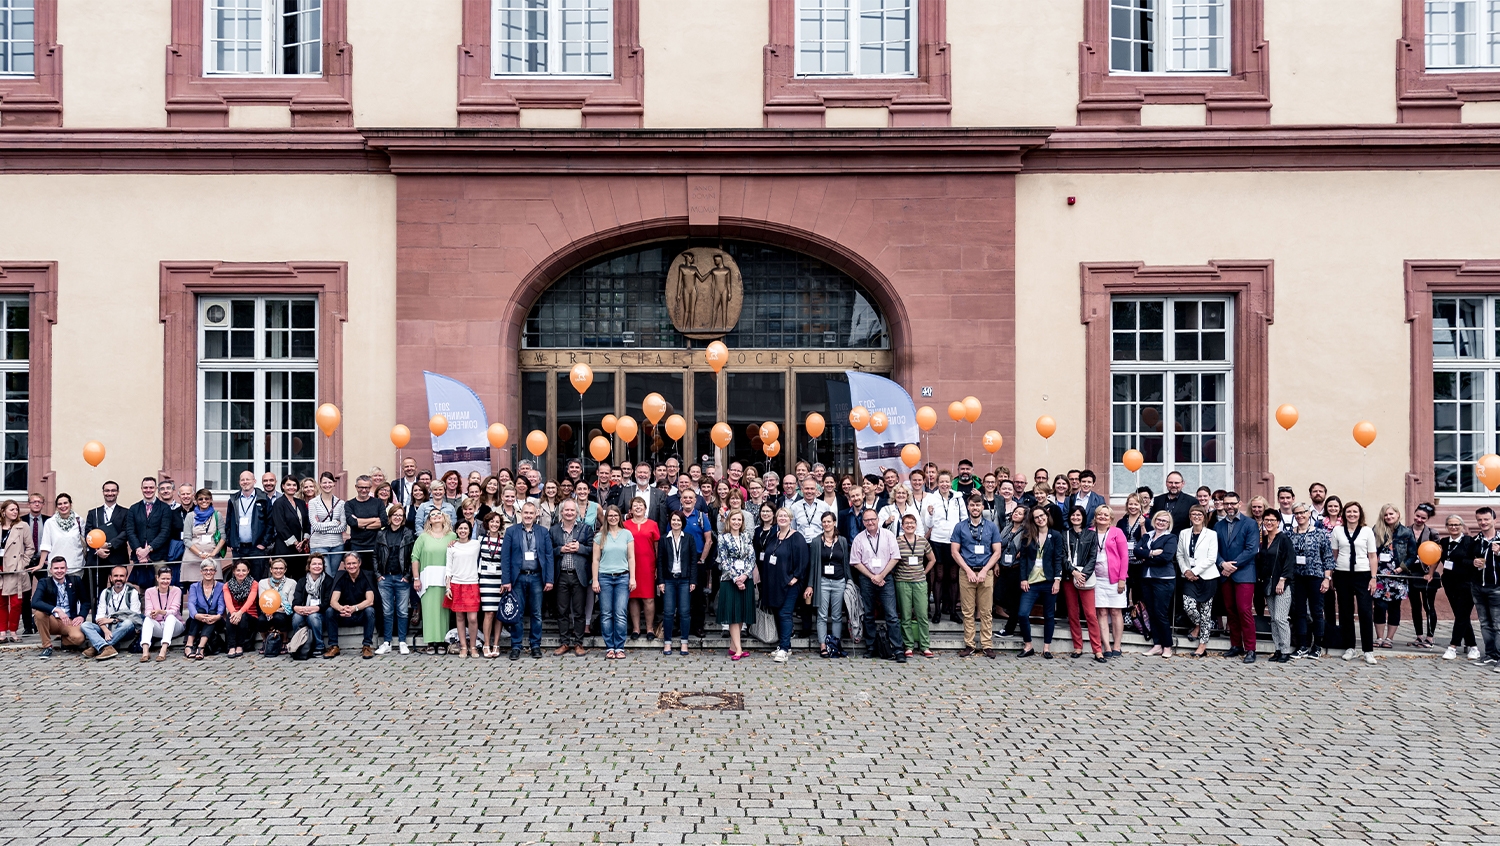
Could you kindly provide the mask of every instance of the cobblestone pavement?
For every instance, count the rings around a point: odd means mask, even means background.
[[[0,654],[6,755],[0,769],[0,843],[218,844],[471,843],[953,844],[986,841],[1254,844],[1500,844],[1500,677],[1461,661],[1388,658],[1375,668],[1336,660],[1276,665],[1129,655],[1101,667],[1085,660],[916,658],[907,666],[857,659],[826,661],[800,654],[783,667],[761,653],[735,665],[719,653],[667,658],[635,650],[625,662],[590,657],[485,661],[415,655],[309,661],[242,659],[87,662],[68,652],[45,661],[29,650]],[[740,692],[743,711],[658,710],[661,692]]]

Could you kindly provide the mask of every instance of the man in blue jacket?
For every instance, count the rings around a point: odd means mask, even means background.
[[[1256,584],[1255,560],[1260,546],[1259,528],[1254,521],[1244,517],[1239,512],[1239,495],[1232,491],[1226,493],[1224,499],[1224,519],[1214,527],[1219,543],[1219,568],[1229,580],[1223,589],[1229,620],[1231,649],[1224,653],[1225,657],[1243,656],[1244,663],[1255,663],[1256,629],[1252,603]]]
[[[31,607],[42,645],[41,658],[50,658],[53,654],[52,637],[56,636],[68,647],[82,647],[85,640],[81,625],[88,619],[89,604],[81,580],[76,576],[68,576],[68,560],[60,555],[50,559],[49,576],[38,581],[31,599]]]
[[[550,534],[537,524],[537,505],[529,500],[521,508],[521,523],[507,528],[502,543],[502,593],[515,590],[521,603],[522,617],[529,617],[529,641],[531,657],[542,658],[540,645],[542,624],[541,610],[543,593],[552,590],[554,585],[554,561]],[[520,656],[521,619],[509,625],[510,660],[518,660]]]
[[[268,562],[265,556],[270,534],[270,503],[255,486],[256,478],[251,470],[243,470],[238,477],[239,493],[230,496],[226,506],[226,545],[235,561],[245,561],[251,572],[252,577],[258,580],[268,577]]]

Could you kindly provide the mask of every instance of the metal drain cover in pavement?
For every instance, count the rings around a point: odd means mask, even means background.
[[[659,695],[658,708],[664,710],[692,710],[721,711],[744,710],[743,694],[736,692],[704,692],[664,691]]]

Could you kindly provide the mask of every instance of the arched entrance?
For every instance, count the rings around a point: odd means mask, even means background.
[[[579,455],[606,414],[631,414],[641,425],[641,433],[631,446],[615,439],[615,457],[659,463],[676,454],[684,462],[715,460],[766,463],[752,428],[771,420],[781,427],[781,452],[771,464],[779,469],[808,458],[852,473],[855,457],[845,369],[889,374],[893,363],[888,324],[874,298],[846,274],[813,257],[778,246],[741,240],[675,239],[636,245],[586,261],[558,278],[531,306],[522,333],[519,357],[522,431],[540,429],[549,433],[548,475],[554,475],[560,462]],[[655,391],[689,421],[685,437],[676,444],[642,418],[641,401]],[[705,346],[719,333],[731,352],[729,364],[716,375],[706,363]],[[593,367],[594,383],[581,399],[568,380],[569,369],[580,361]],[[710,441],[710,428],[720,420],[729,423],[735,439],[720,453]],[[829,424],[820,438],[810,440],[803,422],[812,411],[822,414]],[[686,293],[696,278],[701,293]],[[720,281],[737,287],[715,287],[715,273]]]

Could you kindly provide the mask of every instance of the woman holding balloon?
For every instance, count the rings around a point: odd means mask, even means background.
[[[289,604],[296,587],[295,581],[287,576],[287,564],[284,558],[274,556],[269,563],[269,576],[258,583],[257,588],[258,601],[264,616],[262,627],[266,633],[279,632],[281,643],[286,644],[289,640],[292,626],[289,611]]]

